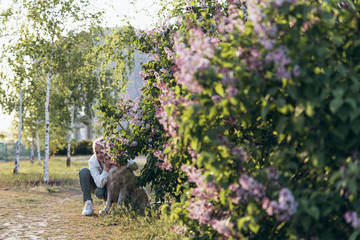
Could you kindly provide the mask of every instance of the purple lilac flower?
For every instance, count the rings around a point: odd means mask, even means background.
[[[171,229],[176,233],[180,235],[184,235],[187,230],[187,228],[183,226],[172,226]]]
[[[239,10],[236,5],[236,4],[230,4],[229,7],[229,12],[227,16],[224,16],[222,12],[217,12],[219,13],[215,14],[214,19],[217,24],[217,28],[220,34],[221,33],[222,34],[228,32],[233,32],[236,28],[243,32],[245,29],[244,21],[240,18],[239,11]],[[245,21],[247,18],[247,11],[245,12],[243,11]],[[243,8],[241,9],[246,9],[246,8],[242,6]]]
[[[348,211],[346,212],[345,212],[344,216],[346,223],[350,224],[354,229],[355,227],[355,229],[360,227],[360,219],[358,217],[357,213],[354,211]]]
[[[191,30],[190,29],[189,48],[187,48],[183,41],[183,39],[177,34],[174,35],[175,45],[175,50],[178,57],[175,59],[175,63],[178,70],[173,73],[178,83],[187,87],[191,92],[195,92],[199,93],[202,92],[202,88],[197,81],[194,80],[194,75],[196,71],[206,69],[210,64],[209,58],[210,60],[214,55],[214,46],[210,38],[206,35],[203,32],[200,28],[196,28]]]
[[[200,200],[196,201],[193,199],[192,198],[189,202],[188,208],[187,208],[189,211],[189,215],[188,215],[190,218],[198,220],[200,223],[205,224],[209,224],[211,219],[211,216],[214,210],[214,206],[209,201],[205,200]]]
[[[293,69],[293,74],[296,78],[297,77],[300,75],[301,71],[301,70],[299,66],[300,65],[295,65]]]
[[[297,0],[275,0],[274,2],[277,7],[281,7],[285,2],[287,2],[291,4],[297,4]]]
[[[243,148],[237,146],[237,147],[232,148],[232,152],[236,158],[237,158],[244,162],[248,160],[249,159],[249,155],[243,150]]]
[[[132,143],[131,141],[130,147],[134,147],[138,145],[139,144],[135,141],[133,141]]]
[[[188,151],[188,152],[192,158],[192,161],[195,162],[198,157],[199,154],[190,146],[192,145],[188,145],[187,149]]]
[[[144,79],[149,76],[147,73],[141,72],[140,71],[140,76]]]
[[[263,198],[262,203],[262,208],[265,209],[266,213],[270,216],[277,215],[277,220],[280,221],[286,221],[290,220],[290,217],[296,213],[298,204],[295,200],[295,199],[290,190],[286,188],[282,188],[279,194],[279,200],[277,201],[271,201],[267,198]]]
[[[232,225],[229,221],[229,219],[225,219],[219,220],[215,218],[213,218],[212,220],[211,218],[210,224],[213,228],[215,230],[220,234],[227,238],[230,237],[231,233],[230,228],[231,230]]]
[[[97,120],[94,121],[95,125],[103,126],[104,124],[104,123]]]
[[[226,93],[229,99],[230,98],[236,96],[239,92],[237,88],[231,86],[227,88]]]
[[[255,201],[261,202],[259,200],[265,196],[264,191],[264,186],[256,181],[256,180],[246,174],[243,174],[239,179],[239,184],[231,184],[229,185],[229,189],[233,192],[229,197],[232,202],[236,204],[245,203],[247,203],[248,199],[251,197],[255,199]]]
[[[215,95],[211,97],[212,100],[215,104],[221,101],[222,97],[218,95]]]
[[[179,168],[183,171],[187,173],[188,177],[188,181],[196,183],[197,186],[204,186],[205,179],[204,175],[203,177],[200,170],[195,168],[196,167],[185,165],[183,165]]]
[[[290,70],[289,72],[286,68],[287,65],[291,63],[291,61],[287,56],[287,49],[286,51],[285,47],[279,47],[279,48],[269,53],[266,57],[266,61],[269,62],[274,62],[277,68],[277,75],[279,79],[285,78],[286,79],[290,79],[291,75]]]

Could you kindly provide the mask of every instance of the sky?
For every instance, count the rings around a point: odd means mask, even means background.
[[[134,27],[142,29],[148,29],[155,24],[157,20],[156,13],[159,8],[158,3],[157,5],[158,0],[93,0],[88,0],[93,4],[96,9],[104,9],[105,11],[104,21],[103,25],[109,27],[114,27],[117,25],[121,25],[123,19],[128,20]],[[14,114],[8,115],[2,112],[0,107],[0,132],[8,132],[11,126]],[[7,8],[10,4],[11,0],[0,0],[0,11]],[[1,38],[0,41],[1,44]]]

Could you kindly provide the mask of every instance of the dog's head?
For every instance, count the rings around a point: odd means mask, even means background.
[[[137,164],[134,160],[130,159],[132,160],[128,160],[127,167],[129,169],[132,171],[136,171],[138,169],[138,165]]]

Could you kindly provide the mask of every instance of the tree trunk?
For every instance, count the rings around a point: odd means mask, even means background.
[[[71,129],[68,135],[67,151],[67,157],[66,166],[69,167],[70,167],[71,163],[71,138],[72,140],[71,133]]]
[[[16,174],[19,172],[20,154],[21,146],[22,122],[22,106],[23,102],[22,95],[22,89],[20,89],[19,96],[19,123],[18,136],[18,140],[16,146],[16,147],[15,166],[13,170],[13,173]]]
[[[37,129],[36,136],[36,141],[37,147],[38,159],[38,163],[41,164],[41,156],[40,149],[39,138],[39,134]]]
[[[75,108],[75,106],[72,107],[71,116],[71,124],[70,129],[68,133],[68,137],[67,152],[67,157],[66,166],[69,167],[70,167],[71,163],[71,145],[72,135],[72,131],[74,124]]]
[[[34,162],[34,139],[32,136],[31,145],[31,164],[35,163]]]
[[[51,77],[51,73],[48,74],[46,93],[45,110],[45,147],[44,166],[44,183],[48,183],[49,181],[49,145],[50,139],[49,135],[50,129],[49,123],[50,125],[49,114],[49,105],[50,97]]]

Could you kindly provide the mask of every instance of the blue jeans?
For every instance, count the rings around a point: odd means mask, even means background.
[[[89,169],[87,167],[83,167],[79,172],[80,183],[81,189],[83,193],[83,201],[92,200],[91,195],[91,193],[94,193],[97,198],[101,199],[106,200],[107,196],[107,190],[106,185],[102,188],[98,188],[95,183]]]

